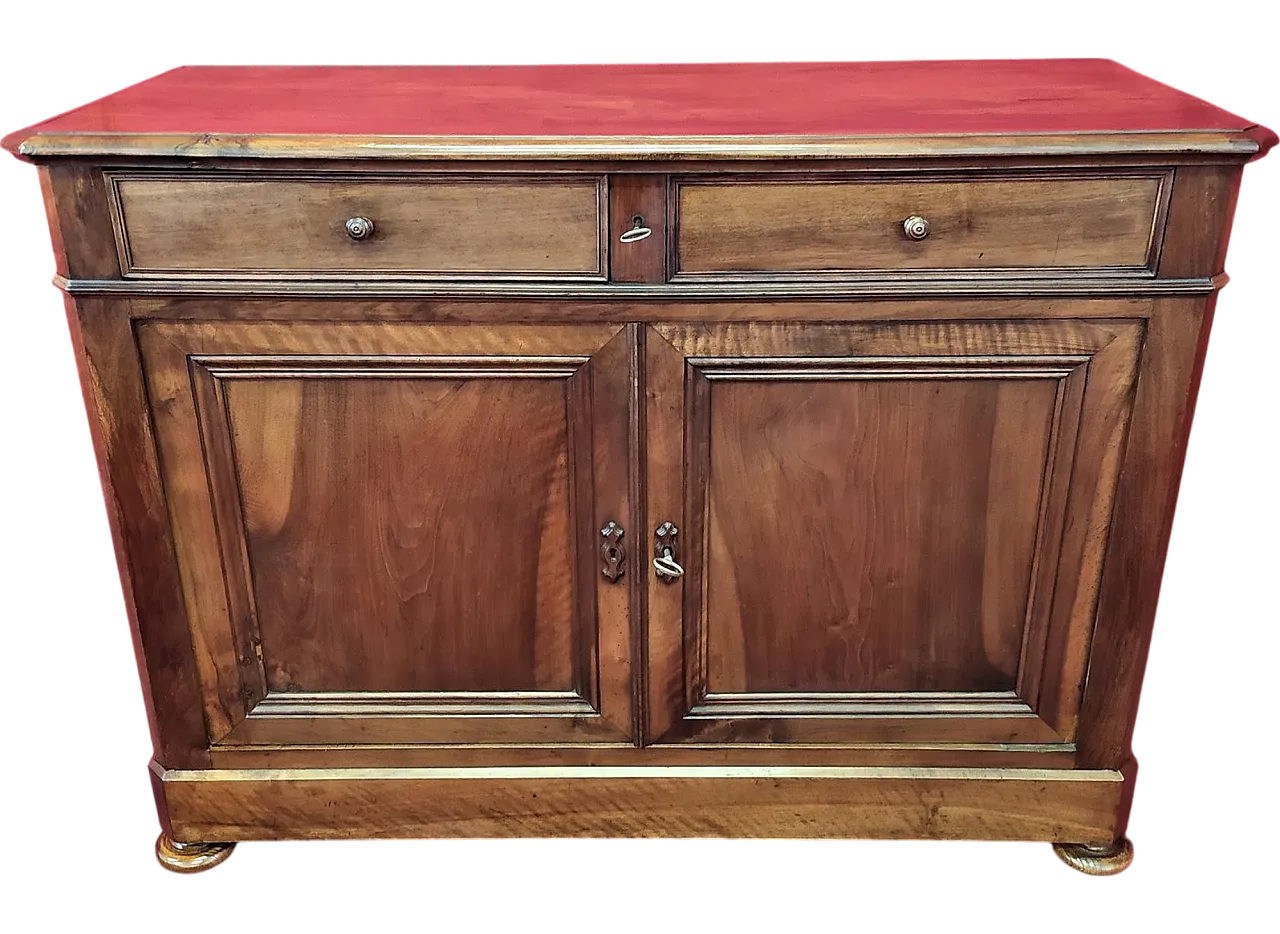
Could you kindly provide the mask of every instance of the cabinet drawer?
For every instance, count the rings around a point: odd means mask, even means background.
[[[110,175],[114,218],[123,274],[135,277],[285,276],[347,278],[405,276],[603,279],[602,177],[553,178],[499,178],[228,176],[185,173],[178,175]]]
[[[1155,268],[1169,173],[1153,170],[1144,174],[966,179],[941,178],[778,180],[678,181],[674,199],[677,226],[673,268],[677,275],[788,274],[909,270],[1008,270],[1020,275],[1074,268],[1146,275]],[[907,218],[924,219],[908,234]]]

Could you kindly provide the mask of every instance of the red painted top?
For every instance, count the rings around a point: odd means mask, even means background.
[[[1064,134],[1195,130],[1246,131],[1253,123],[1105,59],[936,62],[406,67],[181,67],[5,138],[3,145],[14,152],[30,136],[162,135],[435,137],[440,136],[883,136]]]

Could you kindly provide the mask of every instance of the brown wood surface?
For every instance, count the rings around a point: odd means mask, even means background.
[[[1131,742],[1177,495],[1213,313],[1213,302],[1185,300],[1160,302],[1149,325],[1133,410],[1133,421],[1112,517],[1112,533],[1098,597],[1096,630],[1093,637],[1089,675],[1080,712],[1079,746],[1082,762],[1092,767],[1127,767],[1132,757]]]
[[[311,321],[320,313],[325,320],[344,321],[497,324],[517,322],[559,324],[585,322],[621,324],[627,322],[767,322],[781,319],[797,322],[1101,319],[1144,319],[1151,314],[1154,298],[1042,297],[975,297],[898,299],[886,297],[856,301],[757,298],[719,301],[662,299],[642,302],[571,299],[509,300],[478,301],[474,299],[323,301],[259,298],[216,297],[138,298],[129,303],[134,317],[199,321],[233,320],[289,323]]]
[[[221,744],[209,750],[213,768],[359,768],[543,766],[680,766],[717,765],[762,766],[940,767],[1070,769],[1076,764],[1072,744],[920,743],[896,743],[835,745],[771,744],[673,744],[641,747],[619,744],[468,745],[372,744],[353,745],[265,745],[253,746]]]
[[[165,470],[213,741],[380,741],[384,727],[400,741],[535,740],[630,733],[632,712],[627,614],[596,598],[598,508],[626,517],[626,342],[619,337],[608,368],[590,369],[591,355],[619,336],[618,326],[519,328],[342,324],[297,326],[153,323],[140,332],[165,460]],[[618,430],[591,431],[594,420]]]
[[[462,368],[419,366],[396,378],[379,378],[374,366],[338,374],[334,365],[299,378],[286,366],[254,378],[227,380],[224,392],[255,585],[256,607],[270,691],[569,691],[579,686],[573,667],[574,607],[566,377],[535,365],[512,366],[508,375],[449,376]]]
[[[96,455],[157,761],[175,767],[199,767],[208,765],[206,723],[202,716],[204,690],[188,630],[173,536],[170,528],[138,349],[134,341],[126,303],[67,299],[67,315]]]
[[[1207,166],[1180,166],[1176,169],[1167,225],[1166,241],[1159,264],[1159,275],[1163,277],[1193,276],[1216,276],[1223,271],[1227,244],[1243,171],[1239,165],[1211,165]]]
[[[603,181],[589,176],[556,179],[404,177],[246,177],[126,174],[111,175],[118,207],[118,234],[125,273],[132,276],[241,274],[309,276],[404,273],[469,275],[492,274],[585,278],[605,277]],[[373,235],[357,242],[347,235],[343,225],[352,217],[365,217],[374,223]]]
[[[1002,179],[846,181],[707,181],[687,178],[676,182],[673,269],[676,275],[763,272],[992,268],[1125,267],[1134,271],[1147,268],[1152,259],[1153,233],[1166,175],[1154,172],[1145,175]],[[904,234],[903,221],[914,214],[927,218],[930,227],[926,239],[914,242]]]
[[[958,839],[1027,839],[1102,844],[1114,839],[1114,811],[1122,787],[1118,772],[1051,770],[938,770],[762,768],[492,769],[173,772],[163,773],[163,785],[175,837],[182,841],[320,838],[551,836],[746,837],[851,837]]]
[[[121,273],[119,258],[111,235],[108,188],[100,170],[80,164],[55,164],[40,167],[40,179],[54,252],[56,269],[60,275],[88,278],[117,278]]]
[[[355,704],[316,703],[310,695],[286,706],[264,703],[251,712],[221,741],[236,745],[261,746],[303,745],[360,746],[367,744],[418,744],[526,746],[608,744],[625,740],[630,729],[624,697],[605,698],[609,715],[591,710],[580,698],[543,693],[541,698],[506,697],[485,693],[468,697],[427,691],[426,696],[409,697],[403,704],[396,698],[378,694],[358,698]]]
[[[646,494],[643,527],[645,537],[644,652],[645,703],[642,740],[647,744],[675,729],[687,708],[684,677],[683,585],[664,582],[652,571],[649,538],[661,524],[669,522],[688,533],[683,487],[685,387],[685,358],[649,326],[640,332],[644,404],[641,442],[638,453],[643,459]]]
[[[98,140],[67,129],[30,143],[42,152],[96,145],[149,158],[48,161],[39,168],[156,748],[153,776],[162,824],[182,840],[385,836],[654,835],[959,837],[1105,843],[1124,831],[1136,776],[1131,740],[1182,463],[1243,161],[1275,142],[1265,129],[1201,124],[1194,132],[885,137],[694,135],[677,138],[417,137],[371,155],[374,137],[220,137]],[[653,574],[654,528],[675,522],[684,579],[670,585]],[[602,575],[601,528],[611,520],[624,528],[620,580]],[[372,240],[352,242],[341,225],[356,214],[375,220]],[[930,219],[929,238],[910,242],[900,224],[909,213]],[[654,234],[632,245],[617,242],[639,214]],[[186,162],[152,157],[189,143]]]
[[[150,781],[153,799],[155,804],[162,833],[172,838],[173,829],[169,818],[168,809],[163,781],[164,768],[153,760],[150,764],[148,770],[148,777]]]
[[[1040,642],[1025,642],[1019,692],[1063,738],[1077,740],[1077,718],[1084,681],[1090,666],[1089,648],[1107,540],[1113,526],[1113,506],[1129,428],[1140,359],[1150,323],[1116,322],[1111,339],[1092,356],[1088,365],[1085,408],[1074,441],[1075,454],[1061,540],[1049,543],[1045,563],[1056,556],[1053,582],[1037,589],[1033,615],[1048,607],[1049,620]]]
[[[852,372],[837,380],[816,367],[797,376],[712,382],[709,388],[708,549],[705,580],[709,635],[706,691],[717,695],[783,692],[1010,692],[1016,684],[1044,475],[1060,379],[1017,370],[959,379],[930,370]]]
[[[579,387],[591,418],[573,423],[577,443],[591,453],[575,463],[578,499],[574,507],[579,523],[575,531],[579,541],[592,544],[578,550],[577,587],[584,605],[594,611],[594,652],[582,647],[591,667],[586,692],[609,725],[632,743],[639,743],[641,667],[639,627],[642,615],[633,604],[634,583],[642,572],[641,557],[633,546],[640,533],[635,517],[636,488],[633,467],[633,428],[636,387],[632,367],[636,326],[623,327],[588,360]],[[610,520],[623,527],[624,573],[620,580],[609,580],[602,574],[601,531]],[[590,629],[582,627],[584,639]]]
[[[18,158],[37,161],[67,157],[124,157],[130,159],[230,159],[363,160],[377,163],[403,160],[476,164],[579,161],[588,164],[603,161],[638,164],[648,170],[655,161],[678,160],[682,168],[691,164],[732,162],[745,167],[758,160],[805,160],[927,158],[966,159],[1046,158],[1135,159],[1145,162],[1192,159],[1246,161],[1264,156],[1276,143],[1276,134],[1256,124],[1248,129],[1122,133],[969,134],[928,136],[698,136],[614,137],[478,136],[418,137],[298,135],[275,134],[247,139],[242,135],[161,133],[132,136],[109,133],[34,134],[18,143],[16,134],[6,138],[16,144]]]
[[[665,175],[618,174],[609,178],[610,208],[609,232],[610,280],[614,282],[661,283],[666,280],[667,228],[667,185]],[[638,225],[653,232],[643,240],[623,243],[620,238]]]
[[[877,738],[1041,742],[1070,737],[1083,669],[1077,653],[1088,637],[1089,613],[1141,333],[1136,322],[1061,322],[913,325],[654,325],[648,374],[665,374],[650,403],[648,479],[661,487],[656,508],[663,517],[681,487],[684,503],[679,556],[687,571],[680,584],[652,583],[649,619],[651,703],[668,705],[650,721],[650,738],[714,741],[853,742]],[[1046,717],[1038,707],[1044,683],[1066,694]],[[683,444],[682,459],[661,454]]]

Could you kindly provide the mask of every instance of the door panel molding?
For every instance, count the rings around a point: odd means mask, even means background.
[[[649,478],[660,490],[650,497],[649,525],[670,519],[681,525],[683,588],[650,581],[650,676],[648,742],[796,743],[913,742],[1071,742],[1091,627],[1090,608],[1123,439],[1143,328],[1141,321],[1060,321],[922,324],[894,323],[836,325],[748,324],[656,325],[647,360],[664,378],[649,393],[650,443],[669,451],[680,441],[680,466],[649,456]],[[1052,395],[1038,478],[1002,476],[998,458],[987,481],[1003,484],[1001,493],[1022,485],[1034,527],[1018,642],[1007,650],[1017,657],[1007,690],[800,690],[716,688],[714,670],[749,671],[736,625],[726,615],[741,597],[712,595],[707,562],[724,564],[725,542],[713,540],[714,513],[708,497],[715,475],[712,434],[715,386],[760,386],[875,384],[912,381],[925,385],[1009,381],[1016,387],[1048,381]],[[999,537],[1009,504],[996,496],[984,535]],[[783,452],[775,469],[809,469],[803,452]],[[770,563],[768,556],[753,556],[748,575],[758,577]],[[1007,575],[990,574],[992,589],[1008,588]],[[737,508],[751,484],[735,482]],[[672,518],[674,497],[680,499],[679,519]],[[1058,701],[1041,703],[1047,690]]]
[[[592,432],[596,417],[626,422],[627,370],[598,372],[591,355],[619,341],[624,360],[628,350],[619,326],[490,328],[486,334],[447,325],[398,325],[373,328],[341,324],[292,326],[287,332],[270,324],[211,323],[195,325],[156,321],[139,327],[139,338],[157,405],[156,415],[179,550],[189,590],[194,641],[205,645],[207,698],[216,699],[218,728],[210,730],[211,743],[352,742],[615,742],[630,738],[634,721],[628,613],[601,613],[609,598],[598,598],[594,525],[601,507],[627,521],[625,436],[620,451],[608,432]],[[549,630],[534,622],[534,660],[545,690],[344,690],[270,689],[270,643],[264,648],[242,482],[243,456],[237,457],[231,386],[346,381],[353,384],[438,380],[447,394],[482,381],[546,381],[562,384],[562,498],[570,553],[549,560],[566,561],[563,599],[572,620],[567,643],[552,615]],[[514,543],[497,540],[470,560],[502,564]],[[374,472],[405,469],[374,462]],[[258,414],[253,423],[265,429],[269,415]],[[207,599],[218,588],[223,600]]]

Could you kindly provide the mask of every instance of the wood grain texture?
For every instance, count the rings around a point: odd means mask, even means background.
[[[177,767],[200,767],[208,764],[206,723],[202,715],[204,688],[187,628],[185,606],[152,429],[139,354],[126,303],[67,300],[67,313],[106,505],[157,761]]]
[[[259,769],[264,768],[358,768],[550,766],[685,766],[708,765],[770,766],[932,767],[1071,769],[1076,759],[1071,744],[994,744],[990,743],[813,745],[793,744],[688,744],[639,747],[619,744],[567,745],[394,745],[366,743],[357,745],[297,745],[251,746],[221,744],[209,750],[213,768]]]
[[[1227,245],[1243,170],[1241,166],[1180,166],[1176,169],[1167,225],[1166,243],[1159,265],[1159,276],[1164,277],[1191,275],[1216,276],[1223,272]]]
[[[590,355],[620,333],[616,326],[475,329],[425,326],[151,324],[142,331],[198,655],[203,661],[206,707],[216,741],[442,741],[486,737],[491,741],[542,741],[579,736],[626,736],[633,716],[627,615],[596,599],[597,509],[626,509],[626,366],[590,369]],[[596,436],[592,420],[623,427]],[[619,630],[600,635],[601,620]],[[626,356],[625,339],[610,354]]]
[[[67,157],[234,160],[255,159],[320,160],[480,165],[511,163],[530,165],[564,163],[642,165],[646,170],[663,161],[678,162],[680,170],[691,164],[747,166],[758,160],[821,161],[824,167],[829,160],[950,159],[1076,159],[1138,161],[1198,160],[1247,162],[1264,156],[1278,142],[1275,132],[1256,124],[1244,130],[1162,131],[1096,133],[893,135],[825,135],[561,136],[530,135],[420,136],[281,134],[247,137],[243,135],[172,133],[130,135],[92,132],[13,134],[5,138],[16,157],[37,163]]]
[[[622,768],[592,767],[588,769],[468,769],[200,772],[164,772],[163,787],[176,838],[187,841],[318,838],[550,836],[919,838],[936,839],[1020,839],[1102,843],[1113,840],[1115,806],[1122,788],[1119,773],[1106,771],[1031,770],[752,768]]]
[[[1132,417],[1139,365],[1147,334],[1146,327],[1132,322],[1114,322],[1109,326],[1111,339],[1090,357],[1082,416],[1075,437],[1062,439],[1075,451],[1061,539],[1053,543],[1046,559],[1056,551],[1052,581],[1038,586],[1033,614],[1048,605],[1049,621],[1040,643],[1029,638],[1025,644],[1019,691],[1062,738],[1077,739],[1077,718],[1085,678],[1090,666],[1090,645],[1107,540],[1113,526],[1115,497]]]
[[[222,743],[247,746],[363,746],[367,744],[439,744],[449,746],[489,745],[514,746],[613,744],[627,740],[630,723],[623,719],[628,712],[622,705],[626,698],[605,698],[607,712],[596,711],[577,698],[544,692],[545,703],[530,702],[523,694],[510,697],[488,692],[472,695],[430,693],[410,695],[402,705],[395,696],[373,694],[358,698],[358,704],[315,704],[306,696],[299,703],[278,706],[266,703],[255,708],[222,739]]]
[[[1151,314],[1153,298],[1042,297],[1038,298],[869,299],[860,301],[743,299],[710,302],[690,300],[619,301],[563,299],[480,301],[474,299],[325,301],[321,306],[307,301],[214,297],[152,298],[133,299],[130,306],[135,317],[196,321],[237,320],[287,323],[313,321],[319,306],[325,320],[340,321],[497,324],[526,323],[566,324],[589,321],[598,323],[719,321],[723,322],[776,321],[781,314],[787,321],[808,322],[1105,319],[1143,319]]]
[[[635,476],[634,435],[638,389],[633,368],[637,327],[630,326],[620,330],[589,359],[584,372],[591,418],[578,424],[578,443],[590,450],[590,459],[575,461],[580,493],[575,509],[580,522],[576,534],[598,545],[600,532],[608,521],[618,521],[632,536],[622,580],[608,583],[603,576],[597,550],[581,548],[578,587],[584,602],[593,603],[596,623],[593,680],[585,689],[609,723],[632,743],[640,743],[642,664],[639,629],[644,612],[634,602],[643,563],[634,543],[641,533],[638,521],[639,478]]]
[[[610,280],[614,282],[661,283],[666,280],[666,262],[668,231],[667,214],[667,185],[665,175],[614,174],[609,181],[610,203],[609,213],[610,241]],[[619,239],[637,226],[653,231],[651,235],[641,241],[623,242]]]
[[[708,181],[686,178],[675,182],[672,267],[676,276],[728,273],[911,269],[1116,267],[1146,272],[1153,259],[1153,228],[1160,209],[1165,174],[1102,177],[922,179],[847,181],[817,178],[810,181]],[[914,242],[903,233],[903,219],[917,214],[930,224],[926,239]]]
[[[206,380],[193,380],[188,359],[190,352],[175,335],[149,325],[136,328],[159,454],[171,535],[181,577],[188,641],[193,651],[201,687],[200,698],[210,743],[220,742],[265,694],[265,679],[255,648],[258,638],[252,607],[252,590],[244,552],[238,496],[215,498],[210,491],[220,485],[226,491],[234,481],[224,447],[230,442],[223,432],[210,440],[215,466],[207,468],[195,393]],[[230,519],[232,524],[222,531],[218,519]]]
[[[162,833],[172,837],[172,827],[169,816],[163,781],[164,768],[154,760],[150,763],[147,771]]]
[[[649,744],[672,732],[687,707],[685,696],[682,586],[670,586],[651,571],[649,538],[662,523],[671,522],[679,529],[686,529],[682,467],[684,461],[685,357],[649,326],[641,334],[644,403],[641,442],[638,452],[643,458],[646,497],[643,527],[645,546],[645,603],[644,658],[645,695],[643,743]]]
[[[802,274],[783,276],[679,280],[661,284],[635,283],[552,283],[532,281],[403,280],[343,280],[189,279],[69,280],[55,276],[55,285],[71,295],[128,297],[140,300],[159,298],[223,298],[233,296],[262,301],[274,298],[445,301],[612,302],[617,310],[625,303],[640,303],[635,318],[650,321],[653,316],[644,310],[648,303],[748,303],[756,301],[823,301],[986,300],[1003,301],[1033,298],[1047,300],[1076,298],[1130,300],[1181,295],[1207,295],[1219,287],[1222,281],[1207,277],[1161,279],[1092,274],[1053,278],[1037,275],[1021,278],[1002,272],[966,270],[936,276],[920,272],[895,278],[876,274],[842,277]]]
[[[254,157],[212,157],[180,164],[164,157],[88,160],[52,159],[40,163],[98,165],[105,170],[164,174],[186,169],[210,175],[215,172],[244,173],[330,173],[360,177],[381,177],[426,174],[460,177],[564,178],[605,177],[610,180],[626,175],[671,176],[700,175],[753,176],[762,181],[772,177],[811,178],[816,174],[858,178],[883,177],[900,173],[927,173],[947,176],[985,169],[995,177],[1038,171],[1083,175],[1091,173],[1161,173],[1180,165],[1230,165],[1237,161],[1223,156],[1185,153],[1183,158],[1153,158],[1124,153],[1087,155],[1064,151],[1047,158],[1012,154],[997,162],[986,156],[971,155],[942,160],[926,155],[892,157],[874,161],[856,158],[830,158],[817,165],[810,161],[765,156],[748,160],[656,157],[639,166],[631,161],[605,158],[583,159],[567,153],[558,160],[516,158],[485,161],[482,165],[466,158],[425,161],[408,158],[371,159],[362,157],[281,159]]]
[[[111,224],[108,203],[108,188],[100,169],[81,164],[72,163],[43,166],[39,169],[41,184],[58,273],[74,277],[117,278],[120,274],[119,260],[109,235]]]
[[[1090,666],[1080,714],[1079,747],[1082,762],[1092,767],[1104,762],[1127,768],[1132,757],[1131,742],[1182,469],[1213,313],[1213,302],[1183,301],[1160,303],[1149,322],[1126,451],[1111,522],[1112,527],[1098,599]]]
[[[226,176],[202,176],[189,172],[175,175],[112,174],[122,269],[129,276],[240,274],[307,276],[408,273],[461,276],[487,274],[602,279],[605,275],[603,182],[590,176],[555,179],[457,179],[432,176],[378,178]],[[374,223],[373,235],[357,242],[347,235],[343,225],[352,217],[366,217]]]
[[[311,358],[329,356],[367,358],[375,365],[380,358],[415,357],[444,357],[452,359],[472,357],[589,357],[624,330],[620,323],[590,322],[533,325],[510,323],[504,327],[475,327],[459,322],[390,322],[363,320],[350,310],[335,306],[340,326],[316,317],[313,306],[310,319],[293,321],[213,320],[169,323],[167,314],[154,315],[159,320],[137,325],[141,341],[150,332],[161,336],[189,354],[217,356],[293,356]]]
[[[653,324],[650,329],[686,357],[713,360],[738,357],[754,358],[833,357],[925,357],[930,356],[991,357],[1047,355],[1056,357],[1092,354],[1114,337],[1116,329],[1128,328],[1126,322],[1079,320],[1067,317],[1062,320],[972,321],[937,321],[928,323],[872,321],[849,322],[845,324],[793,322],[777,318],[772,322],[733,323],[689,322]]]
[[[512,378],[406,372],[404,378],[265,378],[228,380],[225,393],[255,584],[256,606],[270,691],[568,691],[578,686],[573,667],[574,610],[566,378],[512,367]]]
[[[718,324],[653,326],[650,373],[665,372],[661,391],[680,401],[682,418],[651,400],[648,445],[663,452],[683,446],[681,458],[649,456],[647,477],[667,501],[683,496],[680,558],[687,570],[679,586],[651,584],[649,621],[651,696],[651,737],[692,742],[1058,742],[1074,725],[1096,584],[1142,330],[1135,322],[1048,321],[935,324]]]
[[[1059,380],[1014,371],[970,379],[949,379],[924,370],[911,376],[855,373],[843,380],[789,377],[711,383],[706,580],[707,692],[718,695],[784,692],[1010,692],[1015,686],[1026,614],[1041,495]]]

